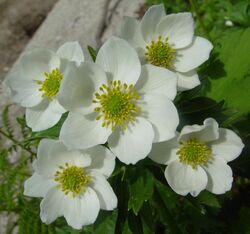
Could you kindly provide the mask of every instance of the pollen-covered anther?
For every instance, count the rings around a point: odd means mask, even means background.
[[[65,163],[65,166],[60,166],[58,171],[54,174],[54,180],[58,183],[57,188],[60,189],[67,195],[71,192],[73,197],[85,192],[86,191],[86,187],[88,184],[91,178],[91,176],[87,175],[83,167],[71,166],[70,167],[68,163]]]
[[[137,103],[139,96],[135,90],[133,85],[129,85],[125,83],[123,85],[119,79],[118,81],[110,81],[108,86],[104,84],[99,88],[100,92],[95,94],[95,100],[92,101],[99,106],[94,108],[94,111],[98,113],[96,120],[103,120],[102,125],[103,127],[111,125],[113,132],[118,126],[123,130],[125,130],[128,123],[134,122],[136,115],[140,112],[140,108]]]
[[[190,165],[194,169],[196,169],[198,165],[199,166],[203,166],[210,160],[212,156],[212,152],[210,148],[205,144],[201,142],[194,138],[195,139],[190,139],[183,143],[182,144],[180,148],[177,152],[177,154],[179,157],[180,162]]]
[[[176,50],[171,47],[168,42],[168,38],[164,38],[166,39],[164,41],[161,36],[159,36],[157,41],[151,41],[151,44],[150,44],[146,46],[146,50],[145,57],[148,62],[156,66],[164,67],[169,69],[173,69],[174,67],[174,61],[176,58]]]
[[[61,81],[63,78],[63,74],[61,73],[60,72],[58,68],[56,68],[50,73],[45,72],[44,74],[45,76],[45,80],[43,81],[37,81],[38,84],[42,86],[39,89],[39,91],[43,92],[42,96],[45,97],[46,97],[50,100],[51,100],[56,96],[58,92],[60,87]]]

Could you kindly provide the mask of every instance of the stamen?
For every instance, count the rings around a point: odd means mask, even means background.
[[[43,92],[42,96],[45,97],[46,97],[50,100],[54,100],[53,99],[57,94],[59,90],[61,82],[61,81],[63,78],[63,74],[61,73],[60,72],[58,68],[56,68],[50,73],[45,72],[44,74],[46,78],[45,79],[44,81],[37,81],[38,84],[42,86],[39,89],[39,91]]]
[[[194,138],[195,139],[190,139],[184,143],[183,142],[181,147],[177,152],[177,154],[179,157],[180,162],[190,165],[194,169],[196,169],[198,165],[199,166],[203,166],[210,160],[212,156],[212,152],[210,148],[205,144],[201,142]]]
[[[147,51],[145,54],[146,60],[150,63],[156,66],[164,67],[170,69],[174,69],[174,61],[176,57],[176,50],[171,47],[168,42],[168,38],[165,39],[165,41],[163,41],[161,36],[159,36],[158,39],[158,41],[151,41],[151,44],[147,46],[146,47]]]
[[[70,167],[68,163],[65,163],[65,166],[60,166],[59,169],[61,170],[56,171],[54,175],[54,180],[58,183],[57,188],[60,189],[67,195],[71,192],[73,197],[85,192],[86,190],[86,186],[89,182],[91,178],[91,176],[87,175],[85,172],[84,168],[79,167],[75,166],[71,166]]]
[[[123,85],[120,80],[116,81],[111,80],[108,87],[104,84],[99,88],[100,92],[95,94],[96,99],[92,102],[100,105],[96,107],[95,106],[94,111],[98,113],[96,120],[102,119],[103,123],[102,124],[103,127],[111,125],[113,131],[118,127],[125,131],[126,125],[130,122],[135,122],[135,117],[140,111],[140,107],[138,107],[137,103],[139,96],[135,90],[133,85],[129,85],[125,83]]]

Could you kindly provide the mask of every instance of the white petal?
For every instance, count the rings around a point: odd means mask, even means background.
[[[172,162],[167,166],[167,167],[165,171],[165,176],[171,188],[177,193],[184,196],[188,194],[189,192],[192,196],[196,197],[200,192],[206,188],[208,180],[206,173],[199,165],[196,170],[191,167],[191,166],[183,164],[177,160]]]
[[[38,104],[42,101],[42,94],[39,90],[39,86],[35,81],[25,78],[21,70],[15,71],[17,72],[12,73],[6,78],[5,83],[10,89],[11,95],[13,99],[13,101],[20,104],[21,106],[26,107],[32,107]]]
[[[91,112],[95,108],[91,105],[93,100],[95,91],[103,84],[107,84],[107,80],[105,72],[101,69],[99,65],[89,62],[85,62],[78,66],[74,64],[70,64],[66,70],[64,75],[58,96],[59,101],[67,110],[86,114]]]
[[[239,156],[243,149],[244,145],[242,141],[239,136],[236,135],[232,130],[221,128],[219,128],[219,139],[211,143],[210,147],[211,147],[213,154],[224,159],[228,162],[232,161],[233,160]]]
[[[85,153],[85,155],[83,152],[75,150],[68,150],[65,145],[62,144],[62,142],[54,140],[43,140],[40,144],[38,150],[38,159],[35,165],[36,166],[35,170],[41,174],[51,178],[53,178],[55,173],[59,168],[60,166],[64,166],[67,162],[70,166],[73,165],[80,167],[87,167],[91,164],[91,160],[90,156]]]
[[[167,141],[166,141],[158,143],[154,143],[152,146],[152,149],[149,155],[149,159],[150,158],[154,161],[160,164],[168,165],[169,164],[173,161],[178,160],[178,155],[177,157],[176,153],[178,150],[179,149],[178,136],[177,136],[172,139]]]
[[[96,59],[96,63],[100,65],[111,77],[114,80],[119,80],[123,83],[131,84],[135,84],[139,77],[141,70],[141,65],[138,56],[136,52],[125,40],[114,37],[111,37],[100,49]]]
[[[50,150],[49,153],[49,158],[48,162],[50,162],[53,166],[53,164],[57,166],[57,167],[65,165],[65,163],[68,163],[70,165],[74,165],[80,167],[84,167],[82,168],[88,167],[91,163],[91,159],[89,155],[78,150],[71,150],[67,149],[65,145],[62,142],[58,141],[57,141]]]
[[[94,114],[84,116],[80,114],[76,113],[72,113],[70,112],[61,129],[60,136],[60,140],[69,148],[84,149],[100,144],[104,144],[107,140],[112,131],[111,128],[102,127],[102,120],[96,120]]]
[[[140,24],[139,21],[131,17],[125,16],[124,16],[122,20],[121,26],[120,26],[118,34],[119,36],[127,41],[135,48],[139,47],[144,48],[146,47],[146,44],[142,36],[140,28]]]
[[[172,101],[171,101],[164,95],[159,95],[155,93],[148,93],[142,97],[142,101],[140,105],[141,109],[141,113],[143,117],[147,119],[150,123],[152,123],[155,134],[154,138],[154,142],[159,142],[163,141],[168,140],[174,137],[175,135],[176,130],[179,123],[179,118],[177,110]]]
[[[84,193],[79,196],[77,196],[74,198],[68,195],[64,204],[60,204],[63,206],[63,213],[68,225],[72,226],[75,229],[81,229],[83,226],[88,225],[94,223],[98,215],[100,208],[100,203],[95,191],[93,191],[89,186]]]
[[[154,39],[155,39],[155,30],[157,26],[157,25],[165,15],[165,11],[163,3],[159,5],[155,5],[150,7],[146,12],[143,17],[141,21],[141,31],[145,41],[148,42],[149,42]]]
[[[53,145],[57,143],[57,140],[49,139],[42,139],[39,144],[38,146],[37,155],[37,160],[34,160],[33,165],[32,165],[34,170],[37,172],[39,172],[39,168],[42,167],[47,167],[47,162],[49,161],[48,157],[49,159],[50,152],[53,147]]]
[[[100,174],[93,172],[91,174],[90,172],[91,178],[91,180],[89,186],[91,186],[92,189],[94,189],[99,199],[100,204],[100,208],[104,210],[112,210],[116,208],[117,206],[117,198],[112,188],[106,179]]]
[[[37,48],[38,49],[34,49],[27,52],[21,57],[20,62],[21,67],[23,71],[25,77],[28,79],[37,81],[38,80],[44,80],[45,76],[44,73],[46,72],[50,72],[54,69],[60,67],[60,60],[59,58],[54,52],[47,49]]]
[[[92,161],[91,162],[91,166],[90,164],[89,169],[93,169],[106,176],[107,177],[109,177],[112,173],[114,169],[115,165],[115,157],[112,152],[103,146],[96,146],[84,151],[84,152],[88,153],[91,157]]]
[[[166,16],[162,19],[158,25],[156,30],[158,35],[161,35],[163,39],[168,38],[168,41],[171,46],[172,47],[176,49],[183,48],[191,44],[193,39],[194,29],[194,21],[191,13],[180,13],[176,14],[171,14]]]
[[[208,162],[204,168],[207,172],[208,176],[208,179],[207,190],[215,194],[222,194],[230,190],[232,185],[233,180],[231,168],[227,165],[225,159],[221,158],[215,156],[210,162]]]
[[[55,181],[49,179],[43,176],[36,173],[34,173],[30,178],[25,181],[24,186],[24,194],[25,196],[36,197],[44,197],[50,188],[51,188],[56,185],[55,182]]]
[[[109,146],[112,151],[119,159],[121,161],[126,164],[134,164],[147,156],[151,149],[154,136],[154,132],[151,124],[146,120],[142,118],[138,117],[134,124],[129,125],[124,132],[118,129],[115,130],[111,135],[108,140]]]
[[[200,85],[200,81],[197,72],[195,70],[191,70],[191,71],[184,73],[177,72],[178,80],[177,84],[178,90],[179,91],[188,90],[194,88],[199,85]]]
[[[58,100],[54,100],[50,102],[48,100],[44,99],[39,105],[31,108],[27,108],[26,111],[26,121],[28,126],[32,128],[32,131],[41,131],[52,127],[57,124],[60,119],[62,115],[65,111],[63,107],[56,101]]]
[[[139,79],[135,87],[138,93],[142,93],[143,94],[149,92],[154,92],[158,94],[162,94],[166,95],[169,99],[173,100],[175,98],[177,90],[176,86],[177,82],[177,78],[176,74],[166,69],[158,67],[151,65],[147,64],[149,65],[143,65],[142,67],[142,71]]]
[[[212,141],[218,139],[219,135],[218,127],[218,123],[212,118],[208,118],[204,121],[203,125],[188,125],[184,127],[183,128],[180,134],[179,141],[181,142],[189,140],[187,139],[195,138],[200,141],[205,142]]]
[[[206,61],[209,57],[210,51],[211,51],[213,47],[211,43],[207,40],[205,38],[199,37],[195,37],[192,44],[189,46],[185,48],[178,50],[177,51],[177,55],[176,60],[174,64],[176,70],[180,72],[187,72],[194,69]]]
[[[75,41],[73,42],[67,42],[62,45],[57,51],[57,55],[61,58],[62,58],[66,59],[70,61],[74,61],[78,63],[80,63],[84,61],[84,55],[81,47],[79,43],[80,42]]]
[[[64,197],[65,195],[55,187],[51,188],[43,199],[40,205],[40,215],[42,222],[48,224],[52,223],[55,219],[63,215],[63,209],[62,209],[64,201]]]

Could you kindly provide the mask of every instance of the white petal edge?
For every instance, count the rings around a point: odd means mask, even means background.
[[[21,56],[20,61],[20,69],[22,69],[23,74],[27,79],[37,81],[43,81],[45,78],[44,72],[51,72],[52,70],[60,67],[60,60],[58,56],[52,51],[47,49],[41,48],[36,48],[27,51]]]
[[[173,161],[178,160],[178,155],[177,157],[176,153],[179,149],[178,136],[177,134],[177,136],[167,141],[157,143],[153,143],[151,151],[148,157],[157,163],[166,165],[170,164]]]
[[[214,155],[224,158],[227,162],[229,162],[235,159],[241,154],[242,150],[244,147],[244,145],[240,137],[230,129],[219,128],[219,139],[213,142],[211,142],[210,146],[212,151]]]
[[[196,125],[198,124],[192,125],[188,125],[184,126],[180,133],[179,140],[181,142],[187,141],[188,140],[192,138],[196,138],[199,141],[206,142],[213,141],[219,138],[219,131],[218,124],[215,119],[211,118],[208,118],[204,120],[203,125]]]
[[[143,65],[142,68],[141,74],[139,79],[135,86],[135,88],[137,92],[142,94],[150,92],[153,92],[158,94],[162,94],[166,95],[169,99],[173,100],[175,98],[177,91],[177,75],[169,70],[151,65],[147,64],[149,65]]]
[[[180,91],[189,90],[194,88],[198,86],[201,82],[200,83],[199,77],[196,71],[195,70],[191,70],[191,71],[184,73],[178,72],[176,73],[178,77],[177,87],[179,92]]]
[[[44,224],[49,224],[51,223],[57,218],[63,215],[63,209],[64,197],[65,195],[55,187],[52,187],[48,192],[41,202],[40,207],[40,215],[42,222],[46,223]]]
[[[123,83],[131,84],[135,84],[139,78],[141,71],[141,65],[137,53],[125,40],[116,37],[112,37],[102,45],[99,51],[96,59],[96,63],[100,65],[111,79],[115,80],[119,80]]]
[[[160,142],[168,140],[174,137],[175,135],[176,130],[179,123],[179,118],[177,110],[175,106],[172,101],[167,98],[167,96],[154,93],[149,93],[141,97],[141,101],[140,105],[141,109],[141,115],[151,123],[153,127],[155,133],[154,136],[154,143],[156,142]]]
[[[26,109],[26,121],[28,126],[35,132],[45,130],[52,127],[58,123],[62,115],[62,114],[67,111],[59,104],[57,100],[54,100],[50,102],[48,100],[44,99],[40,104],[34,107]]]
[[[56,52],[59,57],[71,61],[77,62],[79,64],[84,61],[84,55],[81,47],[79,43],[80,42],[74,41],[72,42],[67,42],[62,45]]]
[[[208,180],[206,172],[199,166],[195,169],[188,165],[182,164],[178,160],[171,162],[167,167],[165,171],[165,176],[171,188],[177,193],[184,196],[188,194],[189,192],[192,196],[197,197],[200,192],[206,188]]]
[[[115,130],[108,139],[108,143],[111,150],[118,158],[121,161],[126,164],[135,164],[140,160],[145,158],[151,150],[152,144],[154,137],[154,132],[151,124],[147,120],[143,118],[137,117],[134,124],[129,124],[124,132],[118,129]]]
[[[68,224],[72,227],[77,230],[82,229],[83,226],[88,225],[94,223],[98,215],[100,209],[100,205],[99,200],[96,193],[92,188],[88,187],[87,187],[86,191],[82,194],[73,198],[71,196],[67,196],[64,201],[64,204],[62,204],[63,208],[63,213],[66,220]]]
[[[157,26],[157,27],[156,31],[158,35],[161,35],[163,39],[168,38],[168,42],[172,48],[178,49],[183,48],[191,44],[193,39],[194,31],[194,21],[191,13],[183,12],[185,13],[172,14],[165,16],[160,22]]]
[[[206,171],[208,175],[208,179],[207,190],[215,194],[222,194],[230,190],[232,186],[233,179],[231,167],[227,165],[225,159],[221,158],[215,156],[212,160],[207,163],[204,168]]]
[[[10,94],[14,102],[19,103],[21,106],[26,107],[32,107],[38,105],[42,100],[42,94],[39,90],[39,86],[35,81],[25,78],[22,73],[20,69],[16,71],[7,76],[7,77],[4,82],[4,86],[5,85],[9,88]]]
[[[34,173],[31,177],[26,180],[24,184],[24,194],[25,196],[36,197],[44,197],[46,194],[50,189],[51,188],[55,186],[55,182],[52,180],[36,173]]]
[[[35,169],[37,172],[50,178],[54,178],[54,173],[58,170],[60,166],[64,166],[67,162],[70,166],[75,165],[73,166],[84,167],[82,168],[88,167],[91,163],[91,159],[89,155],[77,150],[71,150],[67,149],[65,145],[61,142],[57,140],[51,141],[53,140],[47,140],[41,142],[38,149],[39,156],[37,161],[35,164]]]
[[[87,149],[88,150],[82,152],[89,154],[92,160],[91,161],[91,165],[87,168],[92,169],[102,174],[107,177],[109,177],[112,173],[115,167],[115,157],[113,153],[105,147],[100,145]]]
[[[203,63],[208,59],[213,46],[209,41],[204,38],[200,37],[195,37],[191,45],[185,48],[177,50],[177,54],[175,62],[174,61],[175,70],[179,72],[187,72],[194,69]]]
[[[157,26],[157,25],[166,14],[165,13],[164,5],[162,4],[158,4],[160,5],[155,5],[150,7],[146,12],[143,17],[141,21],[141,30],[144,40],[148,43],[152,40],[157,39],[157,37],[159,36],[155,35],[155,30]]]
[[[73,63],[69,65],[65,72],[58,95],[58,100],[62,106],[64,106],[67,110],[85,114],[92,112],[94,108],[92,102],[94,98],[94,94],[102,84],[107,85],[108,82],[105,73],[99,65],[91,62],[85,62],[78,66]]]
[[[94,189],[98,197],[100,204],[100,208],[104,210],[112,210],[116,208],[117,206],[117,198],[112,188],[104,176],[95,172],[91,172],[90,174],[91,176],[91,180],[89,185],[90,185],[92,189]]]
[[[63,124],[61,130],[59,138],[68,148],[83,149],[89,148],[96,145],[100,144],[104,144],[107,140],[112,131],[111,128],[102,127],[102,120],[95,120],[96,114],[87,115],[83,115],[76,113],[70,112],[67,118]]]
[[[140,28],[140,22],[132,17],[124,16],[121,23],[118,33],[119,36],[127,41],[135,48],[139,47],[140,48],[145,48],[146,46],[146,44],[142,36]]]

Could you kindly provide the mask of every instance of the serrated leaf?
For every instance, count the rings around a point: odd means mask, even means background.
[[[134,173],[132,178],[134,179],[130,181],[129,188],[129,193],[128,210],[132,209],[136,215],[137,215],[140,209],[144,202],[151,198],[153,191],[154,181],[153,176],[149,171],[145,169],[141,169],[139,170],[137,169]]]
[[[210,87],[207,89],[206,94],[209,97],[219,101],[225,100],[226,107],[233,108],[238,110],[237,117],[238,117],[247,113],[250,111],[250,102],[246,100],[249,98],[250,82],[250,45],[249,41],[250,35],[250,28],[244,29],[235,29],[230,30],[224,34],[224,36],[219,39],[218,43],[219,45],[215,52],[218,53],[218,59],[224,66],[224,73],[219,77],[216,76],[217,70],[222,68],[223,66],[217,67],[212,64],[208,67],[208,73],[210,70]]]

